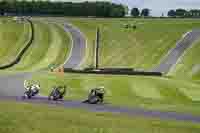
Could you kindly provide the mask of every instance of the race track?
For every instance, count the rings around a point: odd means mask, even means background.
[[[78,67],[81,63],[85,55],[86,47],[86,41],[83,35],[79,30],[80,29],[78,29],[74,27],[70,24],[69,23],[65,23],[64,25],[64,29],[65,31],[70,33],[72,37],[72,43],[73,41],[71,52],[71,54],[69,58],[64,65],[64,68],[74,68],[74,69]]]
[[[152,70],[151,71],[155,72],[159,72],[167,74],[173,67],[177,63],[180,58],[188,48],[190,48],[194,42],[198,40],[199,38],[200,40],[200,29],[198,30],[193,30],[190,32],[189,32],[183,36],[183,38],[179,41],[178,42],[175,48],[171,49],[169,52],[161,62],[161,63]]]
[[[23,95],[24,91],[23,83],[25,79],[29,79],[32,75],[31,73],[23,73],[21,74],[11,74],[1,75],[0,78],[0,82],[1,86],[0,91],[0,99],[3,100],[11,100],[21,102],[36,103],[40,103],[51,105],[62,106],[68,108],[80,108],[88,110],[94,112],[105,112],[125,114],[130,115],[134,115],[146,117],[150,117],[166,120],[175,120],[191,122],[200,123],[200,116],[196,116],[188,114],[177,113],[173,112],[165,112],[149,110],[138,108],[134,108],[118,107],[110,105],[92,105],[84,104],[79,101],[60,101],[56,102],[52,101],[48,101],[47,98],[43,97],[38,97],[34,98],[31,100],[24,100],[21,96]],[[63,28],[64,28],[66,32],[70,32],[73,41],[73,45],[70,57],[69,58],[64,65],[65,68],[74,68],[78,67],[82,60],[83,60],[85,52],[86,47],[85,49],[86,42],[83,36],[78,29],[74,28],[71,24],[65,23]],[[161,63],[160,67],[156,68],[155,71],[160,71],[164,72],[169,71],[170,67],[176,63],[178,59],[183,53],[191,44],[193,41],[197,39],[200,34],[200,32],[198,31],[193,31],[193,32],[186,36],[183,40],[179,42],[176,48],[170,52],[170,53],[165,60]],[[183,44],[184,46],[181,45]]]

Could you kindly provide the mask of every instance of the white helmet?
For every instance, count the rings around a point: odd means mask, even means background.
[[[105,89],[105,87],[104,86],[100,86],[99,89]]]

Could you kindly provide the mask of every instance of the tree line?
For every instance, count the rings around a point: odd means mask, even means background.
[[[172,10],[168,11],[168,17],[182,17],[186,18],[187,17],[189,18],[194,17],[198,17],[196,18],[200,17],[200,10],[198,9],[187,10],[183,9],[175,9],[177,10]]]
[[[175,10],[169,10],[167,16],[170,17],[175,17],[190,18],[200,18],[200,9],[193,9],[189,10],[181,9],[177,9]],[[135,8],[135,7],[131,9],[131,16],[136,17],[148,17],[150,16],[151,10],[147,8],[140,10],[139,8]],[[162,18],[164,15],[165,14],[162,14]]]
[[[140,11],[139,8],[132,8],[131,11],[131,16],[136,17],[146,17],[150,16],[150,9],[146,8],[145,8]]]
[[[30,1],[20,0],[22,1],[12,0],[0,0],[0,14],[3,15],[22,15],[27,16],[25,15],[35,16],[45,15],[66,16],[79,16],[86,17],[90,16],[99,17],[125,17],[125,15],[127,15],[129,11],[128,7],[121,4],[118,4],[110,2],[81,2],[77,3],[69,2],[59,2],[43,1],[39,0],[39,1],[34,0]],[[170,17],[200,17],[200,9],[184,10],[186,9],[177,9],[173,10],[169,10],[167,15]],[[149,17],[151,13],[151,10],[147,8],[142,9],[136,8],[135,7],[131,9],[131,16],[136,17]]]
[[[14,15],[50,15],[69,16],[81,16],[85,17],[86,16],[105,17],[124,17],[126,13],[126,7],[120,4],[117,4],[109,2],[82,2],[78,3],[66,2],[60,2],[40,1],[33,1],[35,0],[29,1],[18,1],[14,0],[12,1],[3,0],[5,1],[0,1],[0,11],[1,15],[7,14]]]

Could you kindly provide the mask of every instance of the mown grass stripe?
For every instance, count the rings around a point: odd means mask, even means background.
[[[200,101],[200,89],[195,89],[183,88],[178,89],[193,101]]]
[[[49,40],[49,47],[45,50],[44,54],[45,53],[43,57],[35,64],[30,67],[30,69],[34,70],[35,69],[48,68],[48,66],[52,63],[56,61],[57,57],[62,50],[61,49],[62,43],[62,39],[59,35],[58,30],[55,26],[56,25],[51,24],[47,24],[50,29],[49,33],[50,37],[49,35],[50,42]],[[65,49],[63,49],[63,52],[65,52]]]
[[[12,68],[12,67],[20,62],[23,56],[27,50],[28,50],[32,43],[34,39],[34,30],[32,21],[31,21],[27,19],[26,21],[29,23],[31,31],[30,37],[28,41],[27,41],[25,45],[12,61],[7,64],[0,66],[0,69],[7,69]]]
[[[170,102],[175,103],[173,102],[182,103],[191,102],[191,99],[186,96],[185,93],[181,92],[178,88],[166,88],[165,87],[157,89],[161,92],[160,93],[164,98],[166,100]]]
[[[35,64],[42,59],[45,53],[46,49],[48,49],[49,35],[49,31],[48,27],[44,24],[37,22],[34,21],[34,39],[31,46],[30,47],[26,52],[19,63],[12,68],[11,70],[26,70],[30,67]]]
[[[143,98],[158,99],[162,99],[162,95],[158,92],[160,91],[155,88],[150,86],[148,86],[150,87],[146,86],[145,87],[141,85],[140,87],[136,86],[133,85],[132,87],[132,91],[138,96]]]

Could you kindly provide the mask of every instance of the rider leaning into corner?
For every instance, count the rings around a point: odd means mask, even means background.
[[[36,83],[38,84],[28,84],[30,83],[25,80],[24,82],[24,86],[27,91],[31,90],[34,94],[38,94],[40,90],[40,84]]]
[[[48,98],[50,100],[62,100],[64,97],[66,93],[66,88],[68,87],[64,86],[54,86],[52,89],[52,90]]]
[[[54,87],[54,88],[56,92],[57,93],[61,95],[62,96],[64,96],[66,93],[66,88],[68,87],[64,86],[63,87],[61,86],[57,86],[59,87]]]

